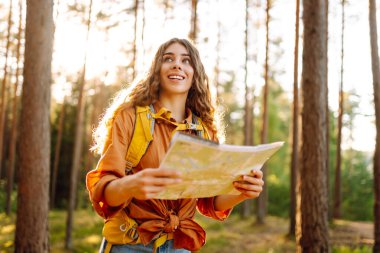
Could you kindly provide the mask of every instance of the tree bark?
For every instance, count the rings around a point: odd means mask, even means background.
[[[23,31],[22,26],[22,7],[23,1],[19,0],[19,23],[17,39],[16,59],[17,63],[16,70],[16,80],[14,86],[13,94],[12,115],[12,127],[10,140],[9,147],[9,161],[7,173],[7,189],[6,208],[5,210],[8,216],[11,212],[11,197],[13,189],[14,179],[14,173],[16,153],[17,131],[17,125],[18,119],[17,108],[18,100],[17,95],[17,91],[19,84],[19,70],[20,54],[22,31]]]
[[[53,9],[53,2],[48,0],[28,0],[27,5],[25,40],[24,82],[22,96],[21,124],[20,137],[20,167],[18,191],[18,201],[15,242],[15,252],[22,253],[22,252],[37,253],[49,252],[48,214],[50,161],[50,98],[51,68],[53,37],[54,32],[52,15]]]
[[[336,164],[335,175],[334,196],[334,203],[333,218],[338,220],[341,216],[341,150],[342,128],[343,119],[344,103],[343,84],[344,62],[344,34],[345,14],[344,9],[345,1],[343,0],[341,2],[342,9],[341,32],[341,68],[340,75],[341,81],[340,79],[339,96],[339,108],[337,136],[337,141]]]
[[[10,0],[10,4],[8,18],[8,24],[6,42],[5,56],[5,60],[3,74],[3,78],[1,87],[0,108],[0,177],[1,179],[1,174],[3,161],[2,156],[3,158],[4,130],[5,125],[6,105],[7,101],[6,100],[6,87],[8,71],[8,59],[10,44],[10,38],[12,23],[12,0]]]
[[[65,249],[73,249],[72,238],[72,233],[74,212],[76,203],[77,187],[78,176],[79,168],[81,164],[81,160],[83,140],[83,126],[84,110],[85,102],[84,89],[86,78],[86,71],[87,51],[86,49],[84,59],[84,63],[81,77],[79,91],[79,95],[77,107],[76,125],[74,146],[73,153],[73,159],[70,178],[70,187],[68,209],[68,213],[66,223],[66,228]],[[91,29],[92,0],[90,0],[87,23],[87,30],[86,43],[88,43],[90,29]]]
[[[373,249],[374,253],[380,253],[380,75],[379,60],[377,38],[376,8],[376,0],[369,0],[369,14],[370,36],[371,49],[372,69],[373,78],[374,96],[375,112],[376,134],[376,143],[374,155],[374,165],[373,169],[374,177],[374,236],[375,241]]]
[[[290,187],[290,217],[289,236],[295,236],[296,218],[296,188],[297,184],[298,164],[298,138],[299,128],[298,124],[299,118],[299,107],[298,103],[299,99],[298,88],[298,68],[299,34],[299,11],[300,0],[296,0],[296,10],[295,33],[294,61],[294,72],[293,95],[293,116],[292,143],[291,166],[291,173],[290,180],[291,178]]]
[[[316,253],[329,252],[328,227],[328,204],[326,160],[326,75],[326,61],[327,57],[326,38],[326,31],[327,27],[326,16],[326,0],[311,0],[303,2],[304,41],[303,50],[302,91],[303,96],[302,143],[302,164],[300,172],[300,180],[301,201],[300,205],[301,225],[301,235],[297,243],[301,252]]]
[[[325,70],[325,75],[326,79],[325,86],[325,92],[326,120],[326,179],[326,183],[328,198],[329,200],[330,190],[330,126],[329,121],[330,123],[329,114],[330,116],[329,107],[329,102],[328,93],[329,95],[328,86],[328,25],[327,25],[326,29],[326,33],[325,42],[326,49]],[[327,23],[328,24],[328,1],[330,0],[325,0],[326,10],[325,9],[326,25]],[[328,201],[328,218],[330,221],[332,216],[331,213],[330,203]]]

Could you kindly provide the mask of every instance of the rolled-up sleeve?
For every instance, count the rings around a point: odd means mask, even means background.
[[[105,201],[104,192],[106,185],[114,180],[125,176],[125,165],[126,167],[125,157],[131,137],[134,119],[134,113],[122,111],[116,115],[108,135],[102,155],[95,169],[89,172],[86,176],[86,186],[89,192],[90,199],[96,212],[101,216],[105,218],[109,217],[128,204],[130,200],[126,201],[123,205],[116,207],[109,206]]]
[[[230,209],[219,211],[215,210],[214,202],[215,198],[216,197],[210,197],[208,198],[201,198],[197,200],[197,210],[203,215],[211,218],[216,220],[223,221],[229,216],[232,211],[232,208]]]

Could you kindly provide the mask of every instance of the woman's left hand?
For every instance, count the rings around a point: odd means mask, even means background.
[[[256,198],[259,196],[263,189],[264,182],[262,178],[263,178],[263,174],[262,171],[258,170],[253,170],[247,175],[243,175],[241,176],[239,181],[235,181],[233,184],[236,189],[241,192],[241,196],[247,199]]]

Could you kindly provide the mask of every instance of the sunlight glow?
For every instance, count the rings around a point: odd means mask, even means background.
[[[98,29],[95,14],[104,7],[101,2],[93,2],[93,21],[88,46],[85,41],[87,31],[85,25],[80,23],[79,19],[72,18],[73,14],[68,14],[62,11],[57,20],[53,68],[54,76],[77,76],[82,70],[84,61],[85,49],[88,49],[86,80],[98,78],[108,85],[117,83],[118,68],[127,68],[131,58],[131,42],[134,38],[133,27],[134,22],[132,14],[128,14],[128,19],[120,15],[124,21],[106,32]],[[199,2],[198,25],[198,47],[211,83],[214,83],[214,70],[217,54],[220,54],[220,69],[235,74],[236,95],[240,97],[244,95],[244,2],[215,1]],[[355,89],[360,97],[360,111],[370,116],[354,120],[354,140],[352,146],[361,150],[370,151],[374,149],[375,130],[373,123],[374,114],[373,110],[372,79],[370,64],[369,36],[366,4],[352,2],[347,9],[345,43],[345,62],[344,90]],[[190,4],[175,4],[174,9],[167,12],[167,19],[158,9],[164,8],[157,2],[150,3],[145,5],[145,21],[143,39],[142,38],[143,24],[141,11],[138,17],[136,42],[137,46],[136,69],[139,76],[143,75],[147,70],[158,45],[172,37],[187,37],[190,29]],[[293,83],[294,20],[295,4],[290,1],[278,1],[271,11],[270,37],[272,41],[281,38],[279,49],[271,44],[270,49],[272,60],[270,65],[278,71],[276,78],[291,98]],[[253,27],[249,30],[250,58],[248,65],[248,86],[254,90],[256,96],[260,96],[260,90],[264,83],[263,74],[263,66],[265,58],[265,27],[263,21],[265,17],[265,8],[262,4],[259,11],[255,6],[250,13],[250,23]],[[338,90],[340,79],[340,6],[331,4],[329,20],[329,99],[330,107],[335,113],[338,109]],[[68,93],[71,87],[68,81],[56,80],[53,86],[53,98],[62,102],[63,95]],[[216,52],[217,38],[217,23],[219,19],[221,23],[221,39],[222,47],[220,51]],[[228,81],[232,76],[224,74],[220,76],[220,81]],[[300,35],[300,59],[302,59],[302,35]],[[274,54],[283,54],[274,62]],[[302,72],[302,66],[299,66],[299,76]],[[131,76],[125,76],[127,81]],[[67,88],[61,89],[61,84]],[[362,40],[355,40],[358,36]],[[349,139],[344,136],[343,140]]]

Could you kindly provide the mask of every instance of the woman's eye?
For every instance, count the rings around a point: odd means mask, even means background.
[[[170,62],[173,60],[169,57],[166,57],[162,60],[165,62]]]
[[[183,60],[184,63],[189,64],[190,64],[191,60],[190,62],[190,59],[187,58]]]

